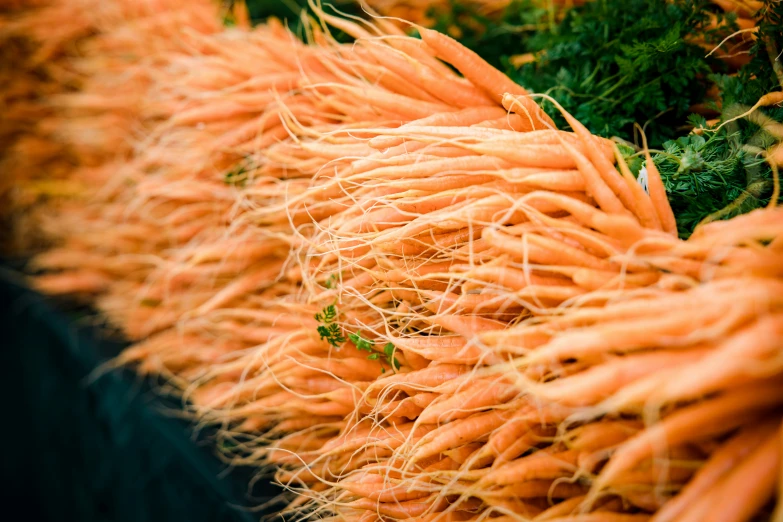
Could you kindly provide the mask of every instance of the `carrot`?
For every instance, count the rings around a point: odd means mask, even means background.
[[[505,134],[511,134],[513,131],[505,131],[496,129],[459,126],[416,126],[409,124],[405,126],[401,126],[395,129],[391,128],[377,130],[378,135],[370,139],[367,143],[373,148],[379,150],[398,147],[406,142],[426,141],[431,144],[440,144],[449,139],[454,146],[462,146],[466,151],[463,155],[468,155],[472,152],[481,152],[470,150],[464,142],[471,142],[484,139],[485,140]],[[384,153],[389,155],[388,150]]]
[[[593,452],[600,449],[608,448],[625,441],[630,437],[639,432],[643,427],[640,422],[619,420],[620,421],[604,421],[587,424],[578,428],[567,435],[570,440],[566,441],[566,445],[571,449],[577,450],[583,452]]]
[[[478,335],[479,341],[489,346],[503,346],[505,351],[514,348],[514,353],[527,354],[531,350],[547,343],[551,338],[554,332],[550,331],[535,330],[524,324],[520,326],[515,326],[502,331],[494,331],[484,332]]]
[[[572,276],[573,282],[579,286],[588,290],[606,290],[618,288],[623,288],[654,285],[660,278],[660,274],[654,271],[632,274],[619,274],[613,271],[602,271],[591,269],[583,268],[575,271]]]
[[[533,234],[524,234],[521,239],[518,239],[490,228],[485,228],[481,237],[490,244],[516,256],[518,259],[525,260],[529,263],[577,266],[609,271],[613,268],[611,263],[578,249],[548,238]]]
[[[532,430],[516,440],[497,454],[496,458],[492,459],[490,454],[486,454],[486,460],[491,463],[492,467],[496,468],[516,459],[531,450],[535,449],[537,445],[541,443],[540,433],[536,430]]]
[[[591,492],[591,496],[613,482],[621,474],[639,462],[651,456],[657,447],[664,442],[669,447],[679,445],[695,438],[703,438],[716,434],[724,433],[758,415],[759,411],[776,405],[783,401],[783,384],[761,384],[738,389],[729,394],[680,409],[663,420],[625,442],[612,457],[594,482]]]
[[[585,406],[594,404],[610,395],[619,389],[641,377],[657,373],[661,370],[703,360],[708,350],[690,350],[682,352],[659,351],[617,358],[593,367],[576,375],[538,385],[532,383],[525,386],[534,396],[540,399],[571,406]]]
[[[731,472],[737,465],[742,460],[773,432],[776,427],[773,423],[765,423],[760,426],[749,426],[721,446],[680,492],[677,496],[665,504],[653,517],[651,522],[667,522],[678,519],[680,515],[701,496],[721,480],[726,474]]]
[[[34,278],[34,285],[36,289],[45,293],[54,294],[95,294],[100,293],[108,289],[112,281],[108,275],[100,271],[94,270],[81,269],[79,270],[69,271],[57,274],[51,274],[41,275]]]
[[[565,500],[549,508],[533,519],[537,522],[540,521],[548,521],[559,518],[573,515],[578,509],[585,497],[584,495],[580,495]]]
[[[338,95],[348,103],[358,101],[371,104],[371,107],[387,111],[393,114],[398,114],[409,121],[425,117],[434,113],[448,111],[454,109],[441,102],[430,102],[418,100],[390,92],[377,89],[354,87],[335,83],[333,84],[320,84],[324,86],[333,87]]]
[[[715,501],[707,512],[706,520],[718,522],[736,522],[750,520],[774,495],[776,481],[781,460],[781,450],[778,433],[774,433],[758,446],[737,466],[730,473],[722,482],[720,489],[721,493],[716,496]]]
[[[721,125],[714,130],[716,131],[722,127],[727,124],[748,116],[759,108],[767,106],[776,105],[783,103],[783,91],[774,91],[766,94],[760,97],[756,104],[753,105],[748,111],[721,123]],[[715,0],[716,2],[721,1],[728,3],[728,0]]]
[[[386,503],[381,503],[365,498],[360,499],[349,503],[348,507],[355,509],[366,510],[371,510],[381,515],[398,519],[403,519],[419,517],[430,511],[440,511],[446,507],[447,503],[446,498],[439,498],[436,494],[432,494],[424,499],[419,499],[402,502]]]
[[[321,23],[325,29],[327,24],[340,30],[356,39],[372,39],[373,35],[367,30],[360,26],[359,24],[347,19],[327,14],[320,7],[320,5],[313,2],[308,2],[309,6],[317,14]]]
[[[517,181],[510,182],[496,182],[495,186],[508,191],[529,187],[559,192],[580,191],[586,190],[583,176],[577,172],[572,170],[555,171],[538,174],[530,174]]]
[[[613,142],[612,145],[618,167],[622,176],[626,182],[630,192],[630,202],[625,202],[626,206],[638,217],[641,224],[646,228],[657,230],[663,230],[661,222],[650,198],[633,175],[630,170],[616,143]]]
[[[409,373],[400,373],[377,380],[368,388],[368,392],[380,388],[392,387],[399,390],[408,392],[435,387],[446,382],[453,380],[471,371],[471,367],[466,365],[446,364],[432,364],[424,369]]]
[[[511,290],[520,290],[529,286],[570,286],[569,280],[564,278],[542,275],[534,270],[529,273],[525,271],[507,266],[501,266],[481,265],[459,274],[468,279],[482,281],[477,287],[484,288],[496,285]],[[497,328],[480,328],[477,332],[501,329]],[[451,270],[457,270],[463,268],[458,265]]]
[[[527,91],[515,83],[504,74],[488,64],[478,55],[455,40],[434,30],[417,27],[424,42],[436,52],[437,56],[452,65],[472,83],[487,93],[494,100],[498,103],[502,102],[504,93],[521,95],[517,102],[531,120],[534,128],[554,127],[554,123],[533,100],[527,97]]]
[[[450,511],[446,512],[442,512],[425,515],[417,518],[417,522],[460,522],[472,520],[476,517],[473,512],[467,511]]]
[[[594,136],[575,118],[566,111],[558,103],[554,102],[574,131],[579,137],[583,144],[587,154],[594,166],[595,171],[589,168],[587,163],[585,163],[586,170],[590,170],[591,174],[588,178],[588,187],[592,186],[596,190],[604,190],[603,185],[599,180],[606,184],[619,199],[623,206],[619,206],[615,210],[604,209],[613,213],[622,212],[626,209],[632,209],[634,199],[630,188],[624,183],[622,178],[607,157],[602,154],[600,149],[593,146]],[[613,207],[617,206],[615,200],[607,197],[607,204],[611,203]]]
[[[663,184],[662,179],[650,155],[647,147],[646,136],[642,132],[642,137],[646,160],[645,165],[647,170],[648,186],[648,191],[657,215],[662,225],[664,231],[672,236],[677,237],[677,224]]]
[[[682,317],[671,314],[658,317],[637,319],[599,325],[589,328],[572,330],[552,339],[547,345],[541,347],[527,357],[528,364],[606,353],[631,351],[657,347],[663,344],[671,347],[692,345],[725,333],[752,315],[750,306],[746,309],[739,310],[727,317],[724,310],[713,308],[704,308],[690,317]],[[711,325],[712,329],[706,329],[699,335],[691,331],[693,323]]]
[[[581,223],[602,232],[615,239],[621,240],[623,245],[631,245],[646,237],[646,232],[632,217],[620,215],[609,215],[590,205],[571,197],[561,194],[543,191],[536,191],[523,196],[522,201],[528,203],[538,200],[545,201],[558,208],[568,212]]]
[[[392,92],[423,101],[434,102],[443,101],[452,105],[448,100],[434,96],[422,87],[422,81],[413,81],[410,74],[406,75],[405,67],[399,67],[404,61],[388,52],[390,48],[382,48],[376,49],[366,46],[371,48],[356,47],[352,50],[357,59],[350,61],[339,61],[337,66],[351,75],[360,70],[367,83],[380,86]],[[461,99],[455,95],[455,99]]]
[[[473,157],[444,158],[411,165],[396,165],[379,167],[371,171],[372,179],[384,179],[395,180],[423,178],[437,174],[441,175],[449,173],[464,173],[482,169],[485,170],[502,168],[509,165],[503,160],[498,158],[477,156]],[[349,177],[345,181],[359,180],[367,177],[363,172]]]
[[[444,112],[438,113],[416,120],[404,124],[400,128],[414,127],[463,126],[469,126],[487,120],[495,118],[500,118],[505,115],[505,111],[499,107],[493,106],[491,107],[470,107],[453,112]]]
[[[493,119],[489,119],[473,124],[476,127],[482,127],[512,130],[518,132],[529,132],[533,131],[533,127],[530,122],[530,120],[514,113],[510,113],[503,117]]]
[[[480,493],[482,497],[496,496],[500,497],[533,498],[542,498],[565,499],[581,496],[585,493],[586,487],[582,485],[565,482],[554,482],[547,480],[532,480],[506,486],[496,490],[491,490]]]
[[[485,140],[474,144],[457,142],[454,144],[476,153],[499,158],[507,161],[514,166],[544,169],[573,169],[579,166],[578,160],[574,156],[569,155],[568,144],[564,143],[560,144],[527,144],[510,147],[506,144]]]
[[[599,513],[579,514],[563,517],[545,518],[549,522],[646,522],[650,520],[650,516],[646,514],[627,514],[608,512]]]
[[[569,450],[562,452],[552,452],[541,450],[520,459],[506,463],[491,471],[478,482],[477,486],[502,485],[507,485],[534,480],[549,480],[573,475],[577,470],[576,462],[579,455],[578,451]]]
[[[504,328],[504,323],[484,318],[480,316],[466,315],[436,315],[425,318],[427,321],[467,338],[469,338],[479,332],[485,331],[498,330]],[[433,302],[429,302],[424,305],[435,311],[436,306]]]
[[[492,518],[496,522],[515,522],[521,519],[526,520],[532,519],[543,511],[542,505],[546,502],[542,499],[523,499],[512,497],[502,497],[488,496],[484,495],[481,499],[488,508],[487,512],[510,513],[514,513],[513,517],[509,515]]]
[[[440,453],[463,445],[467,443],[481,440],[511,417],[511,413],[504,410],[498,410],[475,414],[467,418],[458,420],[440,427],[424,436],[410,457],[409,462],[414,463]]]
[[[407,57],[399,56],[388,47],[374,46],[367,45],[370,51],[384,68],[398,75],[415,86],[422,89],[439,100],[451,106],[464,108],[482,106],[493,106],[493,101],[482,92],[471,85],[464,85],[454,81],[448,82],[427,67],[414,62]]]
[[[380,407],[370,408],[360,408],[361,413],[371,413],[375,412],[384,417],[404,417],[409,420],[416,420],[423,410],[423,408],[414,402],[412,396],[408,398],[397,400],[384,404]],[[428,394],[417,394],[420,395],[430,395]],[[431,394],[436,396],[436,394]]]
[[[481,361],[489,364],[499,362],[497,355],[460,336],[447,337],[427,336],[421,337],[392,338],[392,342],[398,347],[403,350],[406,355],[411,352],[431,361],[441,364],[468,365],[474,365]]]
[[[409,484],[403,483],[395,484],[388,479],[380,475],[368,472],[360,472],[351,475],[346,479],[339,482],[339,486],[349,492],[368,499],[379,502],[403,502],[423,498],[430,495],[430,491],[416,491],[417,483]]]
[[[524,445],[533,447],[550,435],[547,425],[557,423],[567,418],[575,410],[568,408],[551,404],[541,408],[537,405],[532,405],[520,408],[502,427],[491,434],[482,453],[489,455],[496,455],[507,458],[509,449],[519,440],[525,440]]]
[[[461,312],[470,312],[494,315],[496,311],[513,312],[522,308],[520,304],[513,302],[513,296],[508,295],[474,294],[469,293],[457,294],[450,292],[442,292],[427,290],[420,290],[420,295],[429,300],[428,308],[440,314],[447,314],[454,310]]]
[[[679,377],[662,383],[655,396],[658,400],[685,400],[705,395],[730,385],[735,385],[744,381],[773,375],[781,370],[781,364],[768,363],[768,374],[762,374],[753,370],[760,361],[778,354],[780,350],[780,340],[783,336],[783,315],[775,314],[763,317],[754,323],[727,338],[717,346],[698,364],[690,364],[683,368]],[[745,361],[750,362],[746,367]]]
[[[488,385],[482,383],[476,386],[450,396],[444,400],[430,404],[418,417],[418,422],[439,424],[470,416],[477,410],[501,405],[515,397],[519,393],[513,386],[502,383],[496,383]]]
[[[630,214],[616,194],[613,189],[601,175],[594,165],[582,154],[575,148],[562,140],[561,143],[565,149],[573,158],[579,170],[584,177],[588,194],[594,198],[601,209],[610,214],[615,214],[626,215]],[[590,155],[595,149],[585,144]],[[604,158],[600,154],[596,153],[598,157]],[[611,170],[615,172],[613,167],[610,165]]]

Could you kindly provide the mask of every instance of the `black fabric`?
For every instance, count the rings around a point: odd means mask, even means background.
[[[124,343],[109,340],[99,330],[53,309],[45,299],[26,288],[12,272],[1,270],[0,274],[1,394],[4,403],[0,447],[2,458],[1,489],[7,514],[14,511],[8,506],[20,506],[25,518],[33,520],[82,521],[256,521],[261,515],[231,506],[250,506],[247,489],[249,471],[222,473],[223,467],[208,445],[195,441],[188,423],[160,413],[160,398],[130,372],[113,371],[91,381],[86,378],[99,363],[120,350]],[[257,484],[254,502],[266,500],[278,493],[267,483]]]

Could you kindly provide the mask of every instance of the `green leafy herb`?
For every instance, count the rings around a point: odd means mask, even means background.
[[[337,276],[336,274],[332,274],[326,279],[325,283],[325,287],[328,289],[335,289],[338,281]]]
[[[366,339],[362,337],[360,332],[354,333],[348,335],[349,340],[355,345],[358,350],[372,352],[375,343],[371,340]]]
[[[663,143],[665,149],[652,157],[660,173],[677,220],[680,237],[687,238],[698,223],[710,216],[714,219],[725,219],[768,204],[772,186],[770,168],[763,158],[744,152],[743,143],[749,138],[738,126],[729,125],[717,132],[706,132],[707,138],[693,134]]]
[[[630,170],[636,177],[641,170],[644,160],[632,147],[621,143],[616,144]]]
[[[315,314],[315,319],[322,324],[317,327],[317,331],[321,339],[326,341],[331,345],[335,347],[340,347],[346,340],[343,334],[341,327],[335,322],[337,318],[338,314],[335,304],[333,304],[327,306],[319,313]]]
[[[322,325],[317,327],[317,332],[319,333],[321,340],[326,340],[331,345],[335,347],[340,347],[346,340],[342,333],[342,331],[339,325],[333,323],[328,325]]]
[[[534,53],[539,59],[508,72],[517,82],[536,92],[547,92],[594,133],[604,136],[632,136],[634,122],[644,125],[649,143],[654,147],[677,136],[677,128],[687,116],[692,105],[702,102],[709,83],[707,76],[714,70],[719,70],[724,65],[715,58],[706,58],[704,49],[692,42],[694,35],[706,35],[711,41],[732,31],[736,26],[731,17],[718,16],[720,30],[709,29],[711,11],[706,0],[677,0],[666,2],[651,0],[606,0],[586,2],[584,6],[567,10],[562,21],[550,31],[538,32],[528,40],[525,51]],[[546,102],[542,105],[562,128],[566,123],[553,105]]]
[[[393,356],[395,347],[393,343],[389,342],[383,348],[384,353],[389,364],[391,366],[396,370],[400,368],[400,364],[398,360]]]
[[[334,322],[337,317],[338,313],[335,304],[326,306],[320,313],[315,313],[315,319],[320,322],[328,324]]]

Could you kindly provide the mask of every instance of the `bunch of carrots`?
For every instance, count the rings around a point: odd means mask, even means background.
[[[81,75],[78,90],[49,98],[54,142],[77,156],[63,180],[79,188],[75,196],[50,199],[40,209],[41,225],[52,245],[30,262],[38,289],[89,298],[111,323],[135,342],[116,362],[165,379],[197,422],[218,426],[220,451],[229,462],[271,470],[287,491],[285,513],[297,519],[374,520],[742,521],[764,516],[783,521],[783,210],[772,207],[701,227],[686,241],[681,240],[660,178],[648,156],[648,188],[639,185],[612,142],[592,135],[563,110],[572,131],[558,131],[526,91],[453,39],[426,28],[414,39],[382,17],[364,23],[328,15],[316,4],[305,44],[274,20],[252,29],[240,4],[235,10],[236,27],[220,30],[218,7],[208,2],[53,0],[41,9],[81,8],[90,32],[79,37],[79,52],[64,49],[60,61]],[[350,34],[356,43],[340,44],[331,35],[332,28]],[[20,162],[31,152],[14,148],[5,161]]]

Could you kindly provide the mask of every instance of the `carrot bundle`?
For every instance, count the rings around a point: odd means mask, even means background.
[[[781,210],[772,208],[701,227],[687,242],[675,238],[671,212],[657,171],[649,171],[649,194],[637,184],[611,142],[593,136],[566,112],[572,132],[557,130],[520,87],[445,36],[424,30],[422,41],[408,37],[382,19],[362,24],[323,14],[303,44],[277,23],[217,32],[208,7],[187,3],[168,10],[155,8],[136,19],[129,3],[110,31],[91,36],[83,55],[67,61],[86,78],[80,91],[54,98],[56,134],[79,158],[67,179],[80,183],[83,198],[47,206],[46,230],[58,244],[34,259],[43,291],[88,295],[110,321],[136,342],[117,361],[169,379],[198,421],[215,424],[232,443],[228,457],[240,464],[271,467],[293,495],[291,513],[365,520],[419,519],[656,520],[746,519],[769,508],[779,476],[783,354]],[[329,25],[357,38],[354,45],[340,45],[330,37]],[[127,105],[108,95],[117,88],[127,89]],[[179,29],[163,38],[161,27]]]

